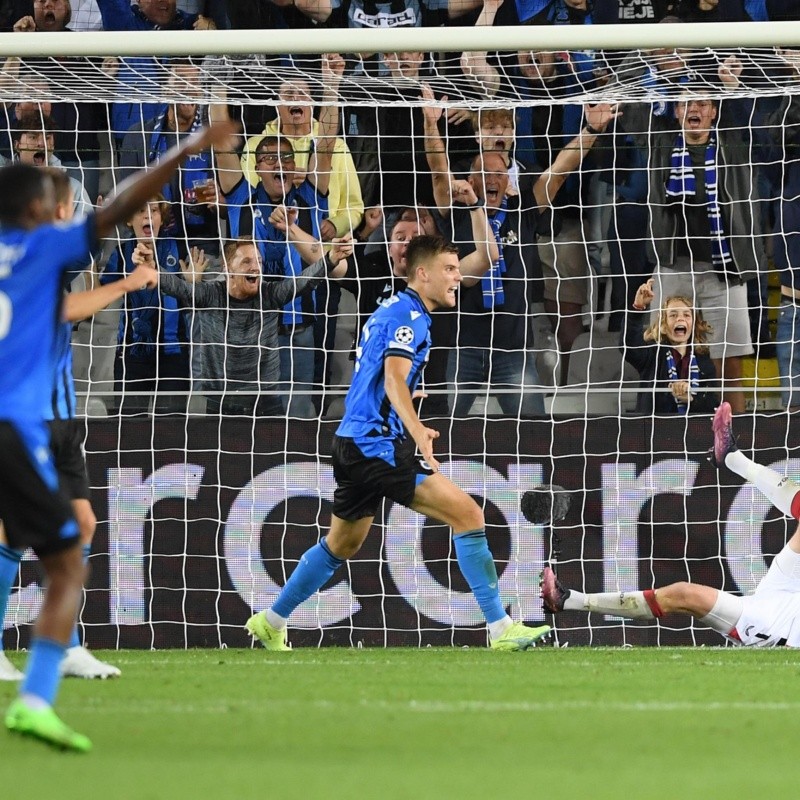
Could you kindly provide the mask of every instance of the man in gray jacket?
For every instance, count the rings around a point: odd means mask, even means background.
[[[650,241],[655,252],[656,298],[653,308],[659,308],[661,299],[677,294],[691,298],[714,329],[709,338],[711,356],[726,390],[724,395],[736,412],[744,412],[744,395],[730,389],[741,385],[742,357],[753,353],[745,281],[756,276],[763,258],[762,232],[757,211],[756,177],[750,146],[744,135],[748,118],[746,101],[726,99],[718,105],[686,84],[674,108],[675,121],[667,115],[656,116],[650,104],[634,104],[624,108],[621,124],[639,146],[648,153],[649,181]],[[725,88],[736,89],[743,66],[734,55],[719,65],[719,78]]]
[[[280,373],[278,326],[281,308],[298,294],[312,290],[338,267],[340,262],[352,253],[350,243],[336,240],[327,255],[304,269],[299,275],[289,278],[263,277],[259,250],[252,238],[241,237],[226,244],[224,254],[227,274],[226,281],[200,282],[191,266],[185,271],[185,278],[162,272],[160,276],[160,290],[177,298],[182,306],[197,310],[199,321],[199,339],[192,344],[201,348],[200,390],[207,393],[207,409],[209,413],[273,415],[283,415],[283,408],[276,391]]]

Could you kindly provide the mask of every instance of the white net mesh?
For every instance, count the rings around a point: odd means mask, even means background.
[[[422,410],[443,434],[436,446],[448,475],[484,503],[490,542],[501,573],[501,592],[513,615],[532,622],[544,618],[536,582],[541,564],[555,552],[564,582],[579,589],[616,591],[686,579],[749,592],[787,531],[750,488],[723,485],[702,458],[710,440],[708,417],[683,411],[668,383],[693,380],[692,365],[676,376],[639,373],[636,353],[652,347],[638,340],[619,345],[640,285],[664,266],[664,246],[682,242],[675,258],[692,259],[717,291],[699,301],[717,325],[711,360],[737,358],[744,379],[729,365],[727,389],[747,408],[781,410],[778,365],[769,350],[782,282],[773,264],[791,266],[796,67],[793,52],[765,48],[683,51],[537,52],[348,58],[338,89],[338,135],[348,154],[319,170],[319,128],[304,129],[310,110],[320,122],[325,82],[318,57],[247,56],[192,58],[40,58],[7,62],[0,83],[8,117],[7,158],[26,152],[58,157],[94,203],[132,169],[146,167],[177,139],[175,119],[189,132],[218,103],[243,120],[253,158],[241,163],[259,184],[257,161],[264,133],[276,132],[270,153],[293,152],[294,185],[332,173],[338,188],[296,200],[309,235],[327,238],[323,217],[336,218],[335,235],[363,235],[349,278],[320,282],[310,309],[273,308],[255,321],[255,340],[236,340],[236,307],[225,298],[221,384],[207,382],[201,296],[223,276],[225,242],[253,232],[266,262],[274,245],[285,268],[287,233],[260,241],[257,219],[270,215],[251,191],[234,195],[243,168],[220,153],[186,168],[165,194],[173,221],[159,267],[180,277],[179,260],[197,262],[192,246],[205,249],[209,263],[189,302],[177,307],[156,294],[78,325],[73,339],[77,387],[89,420],[86,448],[99,526],[83,623],[91,644],[131,646],[242,645],[241,625],[251,609],[265,607],[328,522],[333,486],[328,451],[352,368],[350,357],[357,326],[395,279],[404,236],[431,222],[459,245],[462,260],[496,238],[506,255],[502,302],[485,305],[494,288],[480,276],[434,347]],[[484,642],[480,614],[457,568],[447,531],[388,503],[363,551],[293,618],[298,643],[464,644]],[[558,633],[562,641],[655,643],[715,641],[685,622],[634,623],[567,614]],[[555,532],[525,523],[518,510],[521,492],[542,481],[562,484],[573,494],[573,510]],[[713,100],[718,160],[675,147],[677,105]],[[478,235],[448,176],[443,202],[432,176],[445,170],[471,186],[495,218],[503,196],[513,198],[496,233],[489,222]],[[717,177],[722,232],[696,226],[713,225],[701,202],[653,199],[688,162],[705,202]],[[790,434],[790,418],[750,416],[747,428],[766,459],[782,464]],[[13,597],[6,624],[25,638],[39,599],[32,584]],[[143,234],[140,225],[108,244],[97,271],[120,269]],[[723,236],[727,243],[748,284],[728,279],[714,265],[711,243]],[[692,393],[695,412],[709,412],[718,400],[722,375],[712,371]],[[239,385],[229,358],[256,344],[254,373]],[[426,142],[425,111],[441,107],[440,150]],[[788,392],[794,340],[784,332],[780,377]],[[558,192],[563,174],[546,170],[571,148],[580,154]],[[283,340],[262,339],[275,314]],[[693,294],[663,287],[657,282],[654,309],[665,294]],[[139,335],[149,313],[156,321],[150,340]],[[654,220],[665,216],[677,227],[668,237]],[[169,352],[168,336],[175,336],[182,363]],[[446,156],[444,166],[429,163],[431,152]],[[398,218],[409,230],[393,240]],[[22,586],[36,574],[24,563]],[[208,203],[207,179],[219,186]]]

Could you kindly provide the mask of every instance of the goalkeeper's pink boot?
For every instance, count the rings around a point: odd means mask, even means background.
[[[722,402],[716,411],[713,419],[712,426],[714,437],[714,442],[710,460],[718,470],[725,465],[725,458],[731,452],[738,450],[738,445],[732,429],[732,410],[729,402]]]
[[[541,574],[540,583],[540,595],[543,601],[544,609],[550,613],[555,614],[564,610],[564,603],[570,594],[570,590],[565,588],[557,578],[553,569],[549,566],[545,566]]]

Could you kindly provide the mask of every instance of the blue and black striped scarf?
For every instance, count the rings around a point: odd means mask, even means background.
[[[718,196],[717,150],[716,139],[713,134],[709,137],[705,153],[705,179],[706,203],[711,239],[712,263],[715,269],[722,273],[733,271],[733,261],[724,230]],[[691,156],[682,133],[678,135],[671,157],[670,172],[666,187],[667,198],[675,202],[685,202],[686,198],[696,196],[696,181]]]
[[[689,370],[687,378],[690,388],[689,392],[690,396],[695,395],[699,389],[700,383],[700,373],[698,364],[693,350],[690,354]],[[670,382],[678,381],[680,378],[671,346],[666,348],[666,357],[667,371]],[[686,414],[688,411],[688,404],[679,401],[675,398],[678,414]]]
[[[499,259],[493,262],[481,280],[483,303],[484,309],[492,309],[498,306],[503,306],[505,302],[503,282],[502,278],[506,271],[506,267],[503,252],[503,245],[500,231],[506,218],[508,205],[507,198],[504,196],[500,209],[488,219],[496,241],[499,253]]]

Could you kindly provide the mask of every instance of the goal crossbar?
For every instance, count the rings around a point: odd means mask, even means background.
[[[762,22],[668,25],[617,25],[573,26],[522,26],[340,29],[333,30],[326,28],[271,31],[267,30],[187,31],[149,31],[140,36],[125,32],[49,33],[45,36],[22,36],[17,33],[0,33],[0,54],[7,56],[88,56],[231,55],[257,53],[280,53],[309,54],[333,51],[344,52],[374,52],[419,51],[434,52],[539,49],[552,49],[555,42],[562,49],[630,49],[632,42],[639,48],[672,47],[700,48],[715,47],[760,47],[800,45],[800,20],[780,23]]]

